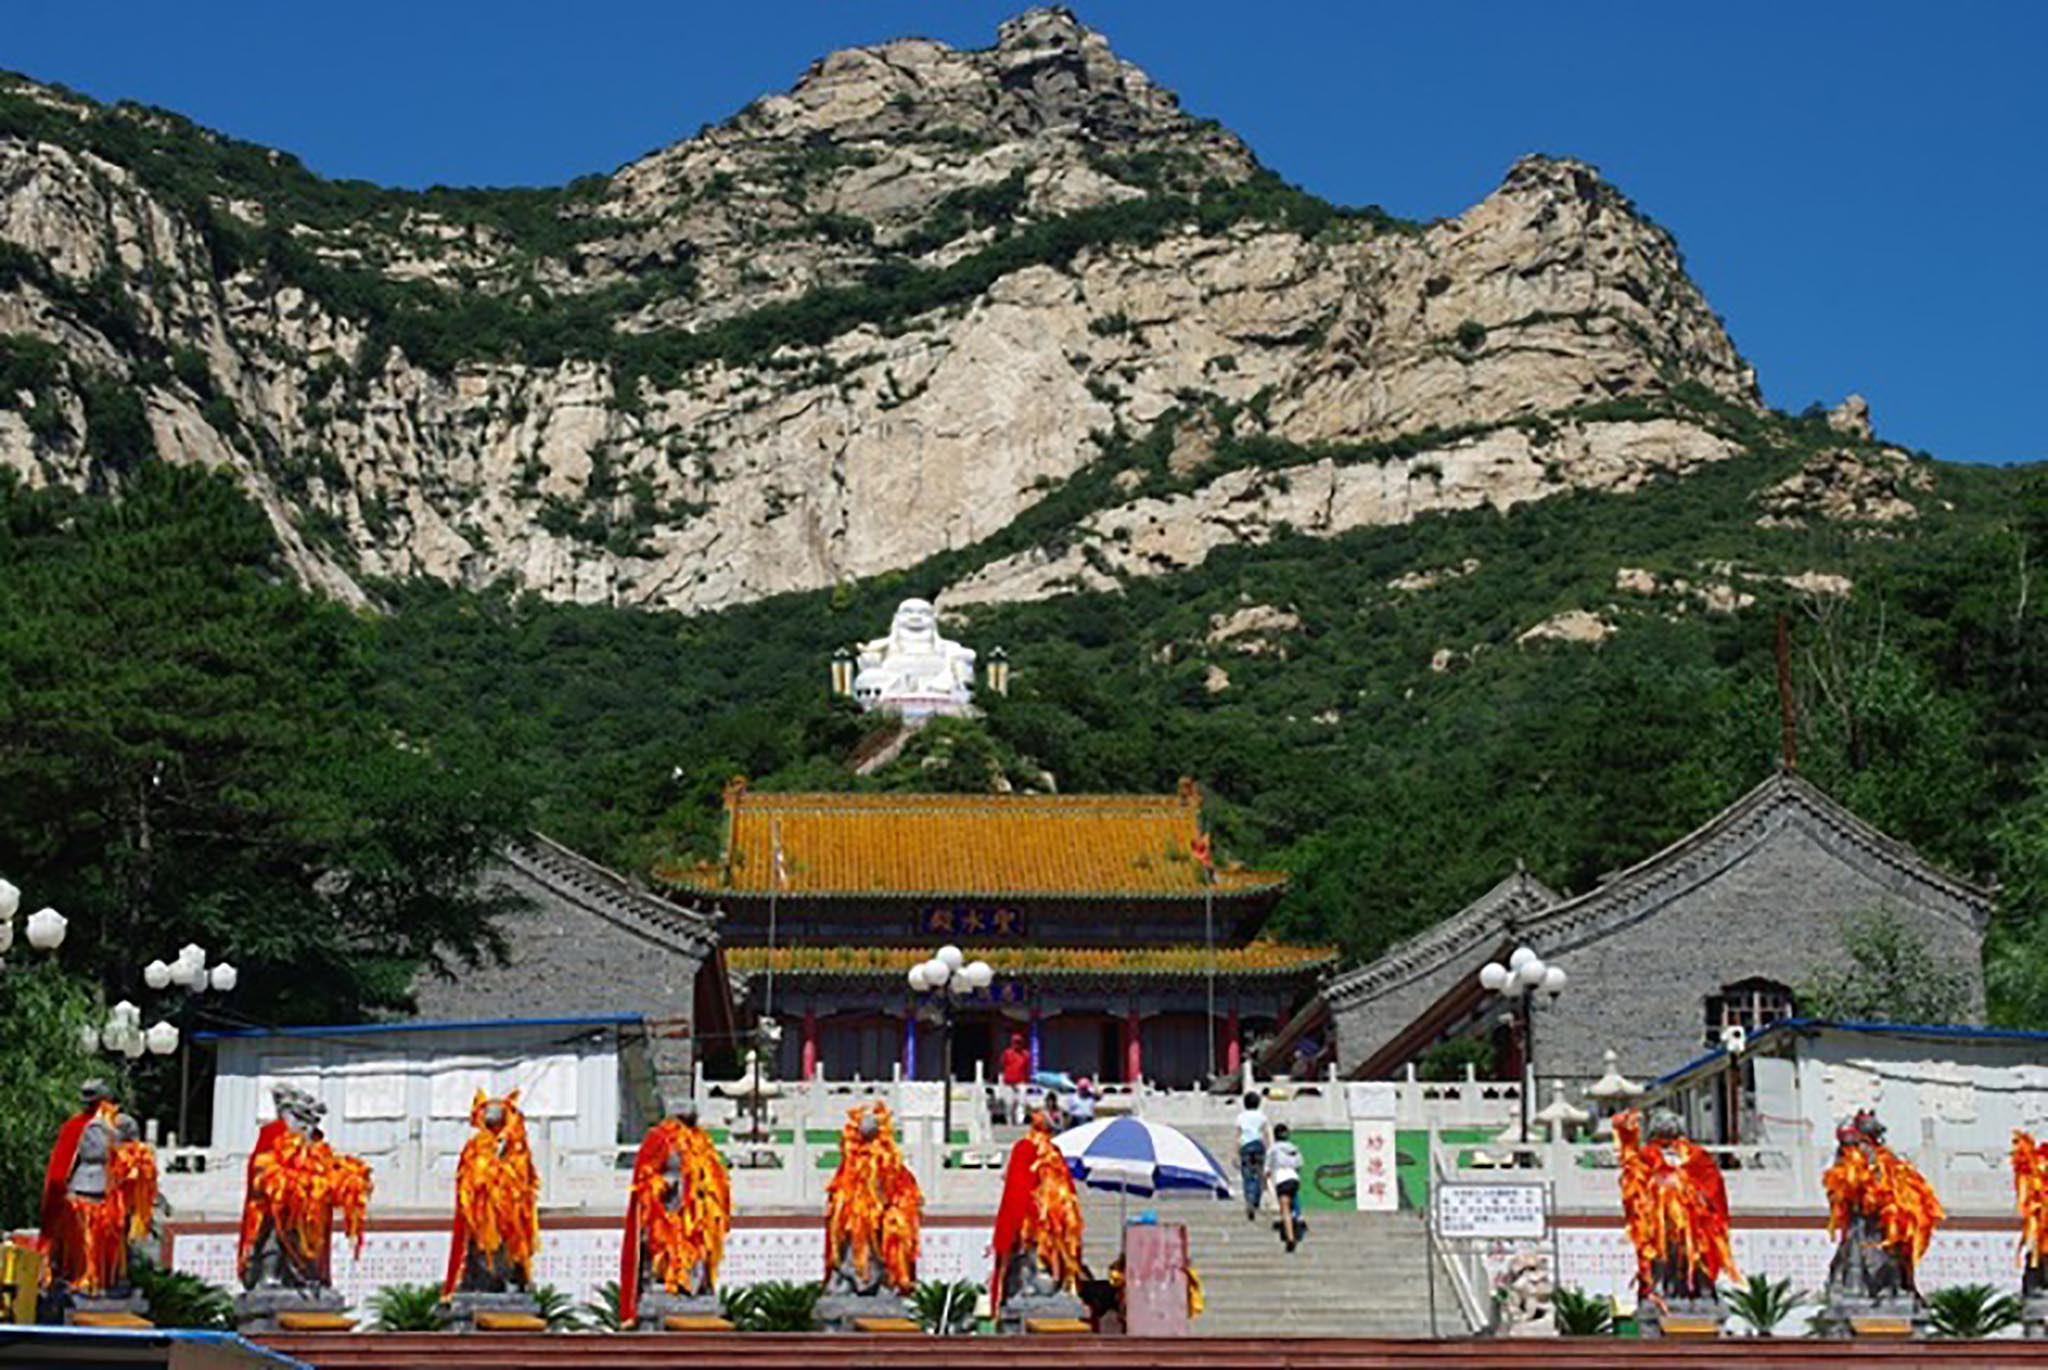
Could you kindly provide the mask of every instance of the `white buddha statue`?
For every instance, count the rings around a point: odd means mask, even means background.
[[[975,652],[938,634],[936,610],[929,601],[915,598],[903,601],[896,609],[888,635],[860,645],[852,693],[865,709],[892,709],[907,716],[968,712],[974,680]]]

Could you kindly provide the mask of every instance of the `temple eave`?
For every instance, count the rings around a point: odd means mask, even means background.
[[[672,880],[663,882],[666,887],[688,897],[731,902],[768,902],[772,896],[787,904],[811,900],[845,901],[968,902],[1110,902],[1200,905],[1206,896],[1218,902],[1237,902],[1276,897],[1285,890],[1287,879],[1283,874],[1253,884],[1218,886],[1206,892],[1200,887],[1183,890],[962,890],[954,889],[912,890],[900,889],[838,890],[796,889],[773,891],[765,888],[725,886]]]

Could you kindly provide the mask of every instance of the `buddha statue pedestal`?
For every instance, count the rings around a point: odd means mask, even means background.
[[[1040,1263],[1032,1251],[1017,1252],[1004,1275],[1002,1305],[995,1313],[995,1328],[998,1333],[1021,1334],[1027,1330],[1027,1324],[1048,1319],[1059,1320],[1084,1319],[1089,1315],[1086,1306],[1076,1293],[1063,1287]]]
[[[279,1284],[243,1290],[234,1297],[237,1330],[243,1333],[271,1333],[289,1330],[281,1319],[289,1315],[301,1317],[345,1318],[349,1301],[338,1291],[329,1286],[315,1285],[294,1286]]]
[[[1727,1310],[1717,1298],[1665,1298],[1662,1308],[1653,1300],[1645,1299],[1640,1302],[1636,1314],[1640,1337],[1647,1339],[1666,1337],[1695,1338],[1717,1338],[1726,1334]]]
[[[917,1319],[916,1309],[906,1299],[885,1287],[863,1292],[849,1289],[824,1293],[815,1306],[814,1316],[821,1330],[834,1333],[850,1333],[860,1330],[857,1323],[873,1319]]]
[[[148,1300],[139,1290],[131,1289],[90,1294],[72,1290],[45,1291],[38,1298],[38,1321],[51,1324],[112,1326],[148,1324]]]
[[[670,1318],[720,1318],[724,1316],[722,1304],[716,1293],[692,1294],[671,1293],[658,1287],[654,1291],[640,1294],[634,1330],[659,1331],[666,1329]]]
[[[545,1322],[540,1318],[538,1302],[529,1291],[490,1292],[458,1289],[443,1300],[437,1311],[437,1321],[442,1330],[465,1332],[501,1330],[545,1330]],[[518,1325],[521,1319],[531,1320],[532,1327]]]

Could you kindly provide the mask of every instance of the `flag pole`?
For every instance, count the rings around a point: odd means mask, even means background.
[[[763,1016],[772,1019],[773,1015],[775,980],[775,947],[777,927],[777,905],[784,872],[784,859],[781,841],[779,819],[771,820],[771,841],[773,856],[773,868],[769,901],[767,938],[768,962]]]
[[[1206,962],[1206,1011],[1207,1077],[1213,1085],[1217,1071],[1216,1048],[1216,998],[1215,991],[1216,961],[1213,912],[1214,870],[1210,836],[1198,830],[1190,845],[1198,868],[1198,877],[1202,882],[1204,897],[1205,952]]]
[[[1216,963],[1213,924],[1213,877],[1205,870],[1204,895],[1205,919],[1205,943],[1207,958],[1207,1016],[1208,1074],[1212,1082],[1216,1075]]]

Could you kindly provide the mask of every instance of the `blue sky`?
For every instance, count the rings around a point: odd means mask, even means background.
[[[1324,197],[1423,218],[1454,213],[1488,192],[1517,155],[1537,150],[1589,159],[1678,237],[1694,273],[1780,407],[1864,392],[1884,436],[1957,460],[2006,461],[2048,458],[2041,383],[2048,366],[2048,79],[2048,3],[1582,3],[1278,3],[1103,0],[1074,7],[1127,58],[1244,137],[1271,168]],[[167,105],[228,133],[293,151],[320,172],[392,183],[543,184],[613,167],[787,85],[824,51],[913,33],[980,47],[1015,6],[968,0],[758,0],[754,3],[482,4],[356,0],[346,6],[237,0],[169,6],[129,0],[6,0],[0,64],[102,96]]]

